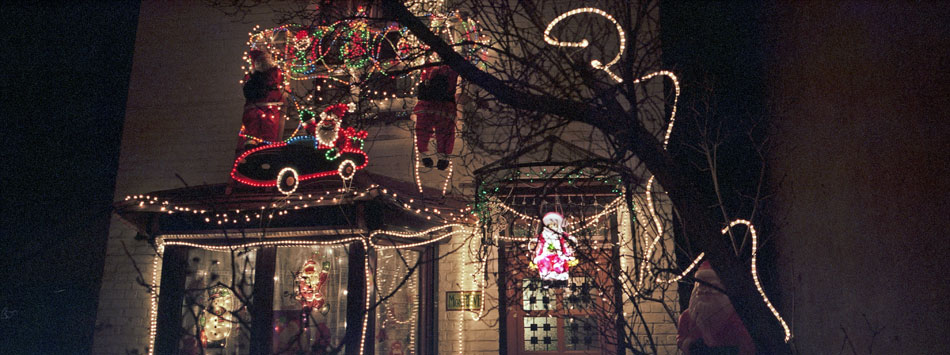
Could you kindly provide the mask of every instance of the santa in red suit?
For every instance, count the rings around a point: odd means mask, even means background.
[[[412,111],[416,118],[415,132],[418,151],[423,157],[422,162],[425,167],[433,167],[433,162],[428,153],[428,146],[434,131],[439,161],[435,166],[441,170],[447,169],[449,163],[448,156],[452,153],[454,146],[457,109],[456,102],[456,90],[458,78],[458,74],[446,65],[423,69],[418,88],[418,101]]]
[[[707,261],[703,263],[697,271],[694,277],[705,283],[695,282],[690,298],[688,309],[681,314],[678,325],[677,345],[686,355],[709,354],[728,354],[751,355],[755,353],[755,348],[750,336],[727,296],[715,288],[724,289],[723,283]]]
[[[252,50],[249,54],[252,69],[251,73],[245,76],[243,90],[246,101],[242,118],[242,138],[239,142],[238,151],[246,150],[247,146],[268,142],[275,142],[281,139],[281,115],[280,110],[286,96],[282,73],[268,53],[260,50]]]
[[[348,113],[354,112],[356,107],[354,103],[344,104],[341,103],[329,106],[320,113],[319,121],[313,118],[304,123],[303,125],[309,135],[314,136],[317,140],[321,149],[328,149],[337,146],[342,146],[342,138],[340,131],[343,117]]]

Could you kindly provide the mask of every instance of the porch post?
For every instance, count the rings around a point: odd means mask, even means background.
[[[180,246],[166,246],[162,260],[161,285],[160,283],[157,316],[157,332],[154,345],[156,354],[171,354],[177,352],[182,324],[182,300],[184,295],[187,264],[187,248]]]
[[[257,253],[255,267],[255,274],[251,310],[251,337],[250,354],[268,354],[272,352],[272,341],[273,333],[272,329],[275,263],[276,259],[276,246],[260,247]]]
[[[620,261],[621,255],[621,248],[619,244],[618,225],[616,216],[615,218],[607,218],[608,222],[608,233],[612,246],[611,264],[613,284],[614,313],[616,314],[615,324],[615,328],[617,340],[616,349],[616,354],[623,355],[626,353],[626,346],[624,310],[623,293],[623,283],[621,279],[621,265]]]

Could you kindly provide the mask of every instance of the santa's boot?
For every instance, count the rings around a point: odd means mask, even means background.
[[[439,170],[445,170],[449,165],[448,155],[447,154],[439,153],[439,159],[435,167]]]

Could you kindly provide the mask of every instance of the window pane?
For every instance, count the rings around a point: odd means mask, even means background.
[[[376,312],[376,339],[375,354],[415,354],[417,347],[417,333],[419,325],[419,297],[420,273],[418,268],[407,280],[409,268],[414,266],[418,260],[420,253],[416,251],[388,249],[377,252],[377,274],[378,300],[392,294],[388,299],[382,302]]]
[[[570,282],[563,295],[563,304],[568,309],[585,309],[590,308],[592,300],[591,294],[592,292],[592,282],[590,278],[579,276],[574,276],[570,278]]]
[[[567,350],[591,350],[599,347],[599,340],[597,328],[591,319],[587,317],[575,317],[565,319],[565,337]]]
[[[278,354],[319,353],[340,345],[345,331],[348,264],[348,252],[345,246],[316,246],[314,247],[278,248],[276,257],[273,317],[274,341],[273,353]]]
[[[244,302],[249,299],[253,289],[255,256],[255,251],[218,252],[194,248],[188,251],[188,264],[185,284],[186,288],[182,306],[182,335],[179,343],[180,353],[229,354],[249,354],[250,316]]]
[[[553,317],[524,317],[524,351],[558,351],[557,330],[557,319]]]
[[[553,291],[543,285],[540,279],[524,279],[522,282],[522,290],[523,310],[527,311],[548,310],[554,309],[554,305],[555,295]]]

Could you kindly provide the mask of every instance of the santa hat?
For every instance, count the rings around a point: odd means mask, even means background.
[[[714,280],[718,280],[718,276],[714,270],[713,270],[709,261],[704,261],[699,267],[694,275],[694,278],[709,282]]]
[[[355,104],[352,103],[346,104],[339,103],[328,107],[320,114],[321,119],[325,119],[329,115],[335,115],[338,119],[342,119],[343,116],[348,112],[355,112]]]
[[[563,217],[560,213],[554,212],[549,212],[543,216],[542,221],[544,225],[547,225],[553,222],[557,222],[558,226],[562,226],[564,218]]]

